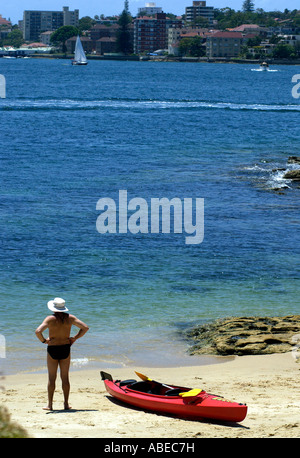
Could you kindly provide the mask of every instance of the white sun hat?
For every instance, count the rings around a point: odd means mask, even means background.
[[[57,297],[47,303],[48,309],[54,312],[68,312],[68,308],[66,308],[65,304],[65,300]]]

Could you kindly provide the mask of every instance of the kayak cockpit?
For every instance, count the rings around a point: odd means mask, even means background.
[[[141,393],[148,394],[163,396],[179,396],[179,394],[190,390],[189,388],[162,384],[162,383],[151,380],[141,381],[136,381],[135,379],[121,380],[113,380],[110,374],[101,371],[101,376],[103,380],[109,380],[114,382],[119,388]]]
[[[158,382],[152,381],[131,381],[128,383],[120,382],[116,381],[117,384],[119,384],[120,388],[125,388],[130,391],[135,391],[140,393],[157,395],[162,396],[179,396],[179,394],[189,390],[189,389],[181,387],[167,386]]]

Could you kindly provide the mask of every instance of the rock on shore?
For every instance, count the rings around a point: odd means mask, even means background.
[[[288,161],[288,163],[296,164],[300,164],[300,157],[298,156],[289,156]]]
[[[291,351],[295,344],[295,335],[300,332],[300,315],[291,315],[283,317],[233,317],[220,320],[207,324],[197,326],[185,332],[185,336],[188,340],[192,341],[192,345],[189,351],[192,354],[236,355],[255,355],[262,354],[283,353]],[[298,340],[300,343],[300,334]]]
[[[285,173],[284,178],[293,180],[298,181],[300,180],[300,169],[293,169],[295,170],[290,170]],[[300,157],[298,156],[290,156],[288,159],[288,163],[291,164],[299,164],[300,166]]]
[[[300,169],[298,170],[293,170],[289,171],[284,174],[284,179],[291,179],[296,181],[300,181]]]

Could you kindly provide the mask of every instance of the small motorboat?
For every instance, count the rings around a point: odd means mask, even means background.
[[[260,65],[260,68],[263,70],[268,70],[269,66],[269,65],[268,63],[264,61],[264,63],[263,61]]]
[[[122,381],[113,379],[111,375],[105,372],[101,371],[101,377],[109,394],[119,400],[139,408],[151,411],[183,417],[198,419],[208,419],[231,422],[240,422],[245,419],[247,412],[247,405],[229,401],[218,395],[210,394],[201,389],[194,389],[172,385],[168,385],[150,379],[146,376],[137,372],[135,373],[143,380],[139,381],[132,379]]]

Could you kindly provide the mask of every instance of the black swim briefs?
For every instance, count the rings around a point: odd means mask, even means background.
[[[47,347],[47,351],[52,358],[56,360],[67,359],[70,353],[70,349],[71,345],[69,344],[65,344],[67,345],[57,345],[49,346]]]

